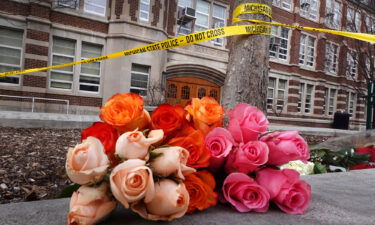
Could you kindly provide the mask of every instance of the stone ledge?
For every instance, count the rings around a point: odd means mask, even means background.
[[[266,224],[279,225],[315,225],[319,224],[326,225],[373,225],[375,221],[375,197],[374,193],[375,181],[375,169],[355,171],[345,173],[337,173],[307,176],[302,178],[312,185],[312,201],[307,212],[303,215],[289,215],[284,213],[277,209],[272,208],[268,213],[239,213],[233,210],[228,206],[221,205],[193,215],[187,215],[180,219],[167,223],[153,222],[145,220],[134,214],[119,207],[104,221],[99,224],[118,225],[123,224],[136,225],[159,224],[184,225],[223,225],[227,224],[252,225]],[[62,225],[66,224],[66,215],[68,211],[69,199],[60,199],[58,200],[50,200],[0,205],[0,220],[2,225],[22,225],[27,224],[50,225]]]

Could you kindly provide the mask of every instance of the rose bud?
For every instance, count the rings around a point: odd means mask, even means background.
[[[298,131],[288,131],[280,132],[276,131],[262,137],[260,140],[264,142],[268,145],[269,149],[269,160],[267,164],[279,166],[295,160],[301,160],[305,162],[310,158],[310,152],[308,146],[306,142],[298,133]]]
[[[110,164],[110,163],[106,154],[103,146],[100,140],[91,136],[86,139],[80,144],[76,145],[74,149],[70,148],[67,154],[66,167],[66,171],[69,178],[75,183],[83,185],[91,183],[99,182],[105,175]]]
[[[195,172],[195,169],[186,166],[187,161],[189,156],[189,152],[185,149],[177,146],[178,147],[159,148],[152,151],[151,153],[159,155],[155,159],[151,160],[150,165],[154,173],[166,177],[170,175],[174,175],[180,179],[184,179],[184,175],[187,175]]]
[[[207,150],[211,153],[210,164],[210,170],[215,171],[221,167],[224,162],[226,158],[232,150],[234,144],[234,140],[232,136],[229,131],[223,128],[219,127],[216,127],[218,128],[214,128],[210,133],[209,132],[205,139],[205,145]]]
[[[137,159],[148,160],[149,154],[149,149],[150,145],[159,142],[163,137],[163,130],[153,130],[149,132],[147,139],[143,133],[139,131],[127,132],[121,135],[117,140],[115,154],[119,157],[126,160],[129,159]]]
[[[75,224],[84,225],[90,225],[95,223],[110,213],[116,206],[116,202],[109,197],[108,193],[109,189],[107,183],[103,182],[99,187],[95,188],[94,187],[82,186],[75,192],[73,194],[70,201],[70,208],[69,213],[67,219],[69,225],[77,225]]]
[[[110,184],[112,192],[116,199],[122,203],[125,208],[129,208],[129,203],[135,202],[140,200],[144,198],[144,202],[150,202],[154,197],[155,192],[154,187],[153,174],[150,168],[146,166],[146,162],[142,160],[136,159],[131,159],[122,163],[115,167],[111,173],[110,178]]]
[[[267,145],[263,142],[259,141],[251,141],[245,144],[240,143],[240,146],[230,153],[230,154],[225,165],[225,170],[227,173],[236,172],[246,173],[245,174],[255,171],[258,167],[267,163],[268,159],[269,150]]]
[[[290,169],[277,170],[269,168],[267,168],[257,172],[256,177],[257,182],[266,189],[267,189],[270,194],[270,199],[273,200],[280,209],[289,214],[303,214],[307,208],[309,203],[311,199],[311,188],[309,184],[304,181],[299,179],[299,174],[297,171]]]
[[[189,194],[184,184],[182,183],[179,184],[169,179],[164,179],[159,182],[155,184],[155,195],[154,199],[150,202],[146,203],[141,201],[136,203],[132,205],[131,209],[136,212],[144,218],[151,220],[165,220],[170,221],[173,219],[182,217],[187,211],[189,203]]]
[[[140,130],[147,128],[151,123],[151,119],[149,113],[143,109],[144,101],[142,97],[137,94],[131,93],[122,93],[113,95],[104,105],[100,110],[101,111],[100,116],[101,120],[115,127],[118,131],[121,134],[125,132],[137,129]]]
[[[231,133],[236,142],[241,143],[246,143],[250,141],[254,141],[257,140],[259,135],[267,130],[268,121],[266,117],[263,112],[258,109],[257,107],[248,105],[248,104],[243,103],[236,105],[234,110],[229,110],[228,114],[229,118],[229,123],[227,128]]]
[[[267,190],[256,182],[256,181],[245,174],[241,173],[231,173],[224,181],[222,189],[224,199],[240,212],[247,212],[251,211],[260,212],[267,212],[269,205],[270,196]]]

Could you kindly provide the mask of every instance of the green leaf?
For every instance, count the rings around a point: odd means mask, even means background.
[[[150,131],[150,129],[146,129],[142,131],[142,132],[145,137],[148,137],[148,135]]]
[[[170,145],[167,144],[159,146],[156,148],[167,148],[172,146]]]
[[[154,152],[153,151],[151,152],[150,153],[149,161],[151,161],[162,155],[164,153],[160,153]]]
[[[77,184],[73,184],[73,185],[67,187],[62,190],[60,194],[55,197],[57,198],[66,198],[71,197],[74,192],[78,190],[81,185]]]
[[[327,169],[326,166],[318,162],[314,164],[314,173],[316,174],[327,173]]]

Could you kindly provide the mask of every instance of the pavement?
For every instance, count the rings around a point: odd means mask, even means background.
[[[175,225],[225,225],[229,224],[234,225],[258,225],[262,224],[283,225],[375,225],[375,169],[367,169],[369,170],[353,171],[349,172],[304,176],[303,179],[309,182],[312,187],[312,200],[305,215],[288,215],[275,208],[270,209],[267,213],[241,213],[237,212],[226,205],[220,205],[192,215],[187,215],[168,224]],[[66,216],[68,211],[69,199],[60,199],[58,200],[50,200],[0,205],[0,224],[5,225],[24,225],[28,224],[43,225],[61,225],[66,224]],[[167,224],[163,222],[153,222],[145,220],[133,213],[120,207],[119,207],[100,224],[113,225],[131,224],[132,225]]]

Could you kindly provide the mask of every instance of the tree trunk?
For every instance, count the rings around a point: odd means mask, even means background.
[[[257,107],[261,110],[266,113],[266,105],[268,81],[269,59],[269,35],[242,35],[232,37],[229,56],[229,61],[225,83],[223,87],[222,104],[226,109],[234,108],[237,103],[248,103]],[[238,5],[244,3],[262,3],[271,6],[272,0],[235,0],[232,4],[233,10]],[[271,21],[267,16],[254,14],[246,14],[241,16],[241,18],[258,19],[256,20]],[[238,24],[251,24],[248,22],[242,22]]]

